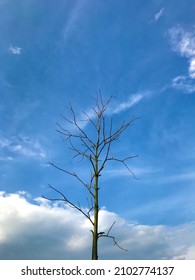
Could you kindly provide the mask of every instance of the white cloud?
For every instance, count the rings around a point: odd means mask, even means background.
[[[0,161],[5,161],[3,162],[7,161],[11,161],[15,159],[14,158],[10,156],[0,156]]]
[[[9,194],[0,191],[0,259],[90,259],[91,239],[90,225],[81,215],[70,208],[65,207],[63,208],[56,204],[44,203],[39,199],[35,200],[38,204],[36,205],[28,201],[25,193]],[[100,239],[99,255],[100,259],[189,259],[194,259],[194,254],[195,242],[193,237],[195,230],[195,222],[174,227],[160,225],[152,226],[133,223],[121,218],[117,214],[110,212],[103,208],[100,212],[100,230],[107,231],[111,224],[116,220],[116,226],[112,229],[112,233],[116,238],[120,245],[129,250],[126,252],[122,251],[112,244],[112,240],[105,239]]]
[[[2,158],[12,159],[17,155],[34,158],[45,158],[46,154],[44,150],[38,140],[29,138],[30,137],[19,136],[15,136],[8,139],[9,138],[4,138],[0,139],[0,150],[3,155]]]
[[[11,46],[9,49],[9,50],[12,54],[17,55],[21,54],[22,48],[18,47],[14,46],[16,47]]]
[[[148,92],[142,92],[144,93],[139,93],[133,94],[128,97],[127,101],[119,103],[116,103],[112,104],[112,99],[111,102],[108,106],[106,112],[107,115],[120,114],[120,113],[125,111],[129,109],[138,103],[145,97],[150,93]],[[95,116],[95,114],[93,109],[90,109],[87,113],[87,114],[92,120]]]
[[[119,114],[129,109],[141,101],[145,97],[150,95],[150,92],[148,91],[144,91],[146,92],[138,93],[130,95],[127,101],[119,103],[119,102],[112,104],[112,99],[111,101],[107,108],[105,112],[106,115],[110,116],[115,114]],[[89,109],[89,110],[84,111],[85,113],[82,112],[78,118],[77,121],[77,123],[81,129],[83,129],[90,123],[89,121],[89,117],[92,121],[93,120],[96,118],[96,115],[93,109]],[[68,124],[70,129],[73,129],[72,124]]]
[[[190,61],[189,72],[189,76],[193,79],[195,79],[195,57],[193,57]]]
[[[177,26],[170,29],[169,32],[170,37],[172,46],[175,52],[176,51],[182,56],[186,56],[184,57],[190,58],[195,56],[195,33],[194,31],[190,32],[185,30],[181,27],[179,26]]]
[[[130,176],[131,178],[133,173],[136,179],[137,178],[142,178],[146,175],[153,174],[159,171],[160,170],[152,168],[146,167],[136,167],[128,165],[130,170],[132,171],[132,173],[126,168],[125,167],[125,166],[117,168],[115,167],[113,168],[111,167],[104,170],[104,174],[106,177],[106,179],[118,177],[122,176],[123,177]]]
[[[86,1],[77,1],[75,5],[73,7],[71,11],[67,21],[65,27],[63,31],[63,35],[65,40],[67,39],[71,32],[73,32],[76,27],[81,14],[82,8],[83,8]]]
[[[9,139],[0,139],[0,148],[2,148],[9,147],[10,143],[11,143]]]
[[[156,21],[158,21],[164,14],[165,9],[163,7],[159,12],[155,14],[154,19]]]
[[[186,257],[188,259],[195,260],[195,246],[193,246],[189,248],[187,252]]]
[[[113,114],[118,114],[129,109],[136,104],[142,100],[146,95],[146,93],[136,93],[138,94],[134,94],[130,96],[126,102],[123,102],[116,105],[115,108],[111,108],[111,110],[109,112]]]
[[[188,93],[192,93],[195,92],[195,31],[191,31],[191,32],[184,30],[182,27],[178,26],[170,29],[169,32],[171,43],[174,51],[176,51],[180,56],[185,57],[188,59],[189,68],[188,69],[188,75],[182,75],[177,77],[173,79],[172,83],[173,87],[174,87]]]
[[[183,91],[183,92],[187,93],[191,93],[195,92],[195,83],[194,79],[193,79],[188,76],[179,76],[175,77],[172,81],[172,85],[173,87]]]

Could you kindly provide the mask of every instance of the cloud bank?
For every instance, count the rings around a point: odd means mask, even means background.
[[[30,201],[25,192],[21,192],[9,194],[1,191],[0,196],[0,259],[90,259],[91,238],[90,225],[80,214],[71,209],[58,204],[51,204],[40,198]],[[195,259],[195,241],[194,237],[195,227],[195,223],[186,224],[175,227],[171,227],[160,225],[152,226],[139,224],[130,222],[120,217],[115,213],[110,212],[105,209],[101,209],[100,214],[100,230],[106,231],[111,224],[116,220],[116,226],[111,234],[115,235],[119,244],[128,250],[128,252],[122,251],[112,244],[112,240],[100,239],[99,258],[102,259]]]

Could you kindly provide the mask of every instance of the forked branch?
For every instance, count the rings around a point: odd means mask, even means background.
[[[58,201],[63,202],[72,208],[75,209],[81,213],[90,221],[93,226],[94,224],[94,223],[92,219],[91,220],[90,212],[93,210],[91,209],[90,209],[86,212],[81,208],[80,203],[78,206],[69,200],[62,192],[50,185],[49,184],[49,188],[50,188],[59,194],[63,198],[50,198],[42,195],[42,199],[43,198],[50,201]]]
[[[114,226],[116,222],[115,220],[113,223],[106,234],[104,233],[106,232],[99,232],[98,234],[98,238],[102,237],[111,238],[113,240],[114,244],[115,245],[120,249],[125,251],[129,251],[128,250],[120,246],[116,240],[116,238],[114,236],[110,235],[110,232]]]

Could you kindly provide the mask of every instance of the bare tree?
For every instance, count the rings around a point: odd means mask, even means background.
[[[104,237],[111,238],[116,246],[125,251],[116,241],[115,237],[110,234],[115,222],[110,226],[107,232],[99,232],[98,223],[100,205],[99,207],[99,181],[106,164],[112,161],[120,163],[135,177],[134,173],[130,169],[127,164],[127,161],[138,156],[139,155],[128,156],[122,159],[114,156],[111,153],[111,146],[113,142],[117,141],[125,130],[133,125],[137,118],[133,118],[130,120],[121,124],[119,128],[115,129],[113,127],[113,120],[106,111],[108,108],[111,98],[109,98],[105,103],[100,92],[95,100],[95,107],[93,107],[90,113],[83,112],[85,119],[91,127],[83,126],[80,121],[79,121],[71,104],[68,107],[71,114],[71,119],[62,116],[63,120],[73,129],[66,128],[58,123],[58,127],[57,131],[63,136],[65,140],[69,142],[69,147],[74,153],[73,158],[79,157],[83,160],[87,160],[90,164],[90,168],[89,172],[90,176],[89,182],[85,182],[77,172],[68,171],[68,170],[60,167],[52,162],[49,163],[57,169],[73,177],[87,190],[88,196],[88,209],[86,210],[81,207],[80,203],[76,204],[68,199],[64,193],[50,185],[50,188],[59,194],[59,198],[50,198],[43,196],[46,199],[53,201],[61,201],[83,214],[90,222],[92,226],[92,260],[98,260],[98,239]],[[92,129],[94,133],[91,133]]]

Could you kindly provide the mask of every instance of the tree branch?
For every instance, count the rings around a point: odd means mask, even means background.
[[[53,162],[49,162],[50,165],[59,170],[69,175],[75,177],[84,187],[85,185],[85,189],[86,187],[92,197],[94,197],[94,194],[91,192],[90,187],[90,186],[83,181],[75,172],[71,172],[59,167],[60,166],[55,165]]]
[[[65,203],[70,206],[70,207],[75,209],[82,213],[91,223],[93,226],[94,224],[94,223],[91,218],[89,212],[90,214],[90,209],[87,213],[81,208],[80,203],[78,206],[70,201],[62,192],[53,187],[54,186],[49,185],[49,188],[53,189],[56,192],[62,196],[61,200],[60,198],[49,198],[45,196],[42,195],[42,199],[43,198],[50,201],[60,201]]]
[[[125,249],[118,244],[114,236],[110,235],[110,231],[111,231],[116,222],[115,220],[113,223],[106,234],[104,233],[106,232],[99,232],[98,234],[98,238],[102,237],[111,238],[113,240],[114,244],[115,245],[120,249],[126,251],[127,251],[129,250]]]
[[[125,161],[129,159],[131,159],[139,156],[137,155],[132,155],[134,156],[130,156],[123,159],[119,159],[114,157],[108,158],[107,157],[107,161],[113,161],[111,160],[116,161],[122,163],[131,174],[133,175],[134,179],[138,179],[132,171],[128,166]]]

